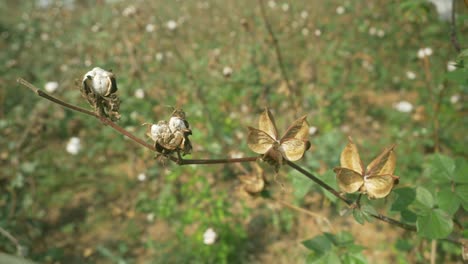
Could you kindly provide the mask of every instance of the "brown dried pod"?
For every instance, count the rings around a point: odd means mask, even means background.
[[[183,137],[180,148],[182,155],[190,154],[192,149],[192,146],[188,136],[192,135],[192,131],[188,122],[185,118],[186,118],[185,112],[181,109],[175,109],[172,114],[169,120],[169,127],[172,133],[176,133],[178,131],[182,133]]]
[[[192,134],[189,124],[185,119],[185,112],[180,109],[176,109],[172,114],[168,122],[164,121],[160,121],[156,124],[150,124],[147,134],[155,143],[155,148],[157,152],[167,155],[177,152],[179,154],[185,155],[190,153],[192,149],[191,143],[188,137]]]
[[[111,71],[106,71],[98,67],[95,67],[84,75],[82,83],[81,92],[99,116],[107,117],[114,121],[118,120],[120,118],[120,114],[118,113],[120,105],[120,100],[116,94],[117,90],[117,86],[115,76]]]
[[[334,168],[334,171],[337,175],[337,179],[339,187],[341,190],[347,193],[353,193],[357,191],[361,193],[367,194],[369,198],[373,199],[386,197],[391,191],[394,185],[398,183],[399,176],[393,175],[396,164],[396,156],[394,151],[395,145],[393,145],[387,148],[364,169],[364,167],[359,155],[358,150],[350,136],[349,138],[349,142],[342,152],[340,158],[341,167]]]
[[[269,109],[266,109],[261,115],[259,121],[259,129],[249,127],[248,140],[247,144],[251,150],[259,154],[263,154],[263,159],[273,165],[278,169],[281,164],[283,158],[292,161],[300,160],[310,145],[308,138],[309,127],[305,116],[302,117],[294,121],[292,125],[288,128],[284,135],[279,140],[277,130],[274,118]]]
[[[251,173],[238,176],[238,177],[242,184],[245,191],[251,194],[256,194],[260,192],[264,189],[265,185],[264,175],[263,170],[256,162],[254,166],[255,167],[255,171]]]

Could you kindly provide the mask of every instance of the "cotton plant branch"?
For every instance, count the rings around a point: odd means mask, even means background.
[[[258,0],[258,4],[259,2],[261,16],[269,35],[274,47],[276,57],[279,68],[283,79],[286,84],[286,85],[288,92],[291,96],[291,101],[296,108],[296,110],[298,106],[294,99],[296,95],[294,90],[291,84],[291,82],[286,71],[286,68],[283,61],[283,57],[281,51],[277,37],[275,35],[271,25],[267,18],[266,14],[265,7],[263,0]]]
[[[450,35],[452,44],[455,49],[458,53],[461,51],[461,47],[459,42],[458,41],[456,29],[456,17],[455,12],[456,0],[452,0],[451,20],[451,33]],[[465,3],[468,8],[468,3],[466,0]]]
[[[7,238],[10,242],[14,244],[17,250],[17,254],[20,255],[22,254],[22,247],[17,239],[6,230],[0,227],[0,234]]]
[[[119,133],[127,137],[134,142],[152,151],[156,151],[155,147],[134,135],[106,117],[101,116],[94,112],[65,102],[52,96],[36,87],[22,78],[18,78],[17,82],[25,86],[39,96],[63,107],[75,111],[91,116],[99,120],[104,124],[109,126]],[[258,156],[252,157],[217,159],[183,159],[180,157],[166,156],[172,161],[181,166],[184,165],[199,165],[222,164],[252,162],[256,162],[259,158]],[[314,175],[298,165],[285,159],[285,164],[291,167],[307,177],[316,183],[336,197],[346,203],[351,208],[357,208],[357,203],[347,199],[337,191]],[[371,214],[371,216],[377,219],[410,231],[417,231],[414,226],[403,223],[396,220],[380,214]]]
[[[121,134],[127,137],[131,140],[140,145],[152,151],[156,151],[155,150],[154,146],[144,141],[107,118],[99,115],[94,112],[65,102],[48,94],[25,80],[21,78],[17,78],[17,82],[25,86],[31,90],[37,95],[61,106],[65,108],[85,114],[93,117],[99,120],[104,124],[109,126],[116,131]],[[176,157],[172,156],[168,156],[169,159],[179,165],[206,164],[223,164],[228,163],[249,162],[257,161],[257,157],[238,158],[228,159],[180,159]]]

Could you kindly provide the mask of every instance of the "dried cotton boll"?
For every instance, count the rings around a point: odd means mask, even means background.
[[[154,213],[151,213],[147,214],[146,218],[148,222],[153,222],[155,218],[155,214]]]
[[[128,6],[122,11],[122,15],[128,17],[135,15],[137,12],[137,10],[135,6],[131,5],[129,6]]]
[[[407,113],[411,112],[413,110],[413,106],[410,102],[406,101],[401,101],[397,103],[394,106],[395,109],[400,112]]]
[[[120,107],[120,100],[117,95],[117,85],[115,77],[111,71],[107,71],[98,67],[97,66],[83,76],[83,84],[81,88],[82,97],[86,98],[89,103],[100,117],[105,117],[111,119],[112,121],[116,121],[120,119],[119,109]]]
[[[425,48],[424,49],[424,53],[426,56],[430,56],[434,53],[433,52],[432,48],[428,47],[427,47]]]
[[[317,133],[318,129],[318,128],[314,126],[310,126],[309,129],[308,133],[309,133],[310,136],[315,135]]]
[[[145,28],[146,32],[150,32],[149,33],[154,31],[155,30],[155,26],[152,24],[147,24]]]
[[[154,140],[152,141],[156,141],[159,139],[163,138],[166,134],[170,134],[171,132],[168,125],[166,121],[160,121],[156,124],[151,125],[150,130],[150,137]]]
[[[52,81],[54,82],[47,82],[44,87],[47,92],[51,93],[55,92],[58,88],[59,86],[58,82]]]
[[[172,116],[169,121],[169,127],[171,131],[171,132],[182,131],[188,129],[186,122],[186,121],[181,118],[177,116]]]
[[[345,8],[342,6],[338,6],[336,10],[336,13],[339,15],[341,15],[345,13]]]
[[[424,49],[419,49],[417,53],[417,57],[420,59],[423,59],[426,55]]]
[[[143,99],[145,97],[145,93],[143,89],[140,88],[136,90],[134,94],[135,97],[139,99]]]
[[[223,69],[223,75],[226,77],[230,77],[232,75],[233,71],[233,69],[231,67],[227,66],[226,65]]]
[[[166,24],[167,28],[170,30],[175,30],[177,27],[178,26],[176,21],[172,20],[169,20]]]
[[[72,137],[68,142],[66,147],[66,151],[71,154],[74,155],[78,154],[80,152],[81,148],[81,143],[80,138],[76,137]]]
[[[455,104],[459,102],[460,100],[460,95],[456,94],[454,96],[453,94],[450,98],[450,102],[453,104]]]
[[[209,228],[204,232],[203,237],[203,243],[206,245],[211,245],[215,243],[217,238],[217,233],[211,228]]]
[[[160,52],[156,53],[155,57],[158,62],[159,60],[159,62],[163,60],[164,58],[164,54]]]
[[[145,173],[140,173],[140,175],[139,173],[137,177],[138,179],[138,180],[143,182],[144,181],[148,178],[147,177]]]
[[[104,70],[98,67],[95,67],[84,75],[83,82],[84,86],[92,90],[96,93],[103,96],[108,96],[113,93],[117,92],[117,86],[114,75],[112,72]]]
[[[410,80],[414,80],[416,78],[416,74],[415,73],[411,71],[407,71],[406,73],[406,77]]]
[[[448,72],[452,72],[452,71],[456,70],[457,66],[456,68],[456,62],[452,61],[448,61],[447,64],[447,70]]]
[[[268,6],[272,9],[276,8],[276,2],[272,0],[271,0],[268,2]]]
[[[383,38],[385,35],[385,31],[381,29],[380,28],[377,32],[377,36],[381,38]]]

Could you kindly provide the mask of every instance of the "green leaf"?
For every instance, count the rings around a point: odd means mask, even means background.
[[[24,258],[12,255],[5,254],[1,252],[0,253],[0,263],[19,264],[33,264],[36,262],[33,262]]]
[[[390,210],[393,211],[402,211],[407,209],[409,205],[415,201],[416,197],[416,190],[413,188],[406,187],[402,188],[394,189],[393,193],[396,194],[396,199],[393,203]]]
[[[409,210],[404,210],[400,212],[401,216],[403,221],[407,223],[415,223],[417,219],[417,215],[413,212]]]
[[[354,209],[353,212],[353,216],[356,221],[360,224],[363,225],[365,223],[365,219],[362,211],[358,209]]]
[[[397,250],[402,251],[406,251],[408,252],[413,249],[414,246],[412,242],[411,242],[406,239],[401,239],[399,238],[396,242],[395,247]]]
[[[338,255],[335,251],[330,251],[320,256],[316,256],[312,255],[312,257],[308,258],[307,261],[308,264],[323,264],[334,263],[338,264],[342,263]]]
[[[343,263],[350,264],[366,264],[368,263],[364,256],[360,253],[356,253],[352,254],[345,254],[343,258],[342,257]]]
[[[300,199],[301,201],[310,189],[313,184],[313,181],[305,177],[301,174],[295,171],[291,171],[289,174],[291,178],[292,186],[293,184],[294,191],[293,193],[295,198],[300,201]]]
[[[447,156],[442,154],[437,153],[432,155],[431,155],[426,166],[426,172],[430,178],[432,180],[440,182],[448,182],[452,181],[454,177],[455,165],[455,161],[451,158]]]
[[[463,50],[459,53],[458,58],[467,57],[468,57],[468,49],[465,49]]]
[[[335,173],[331,170],[328,171],[322,175],[321,175],[320,179],[331,187],[336,190],[338,189]],[[338,199],[338,198],[329,192],[322,188],[319,189],[323,192],[323,193],[331,202],[335,203]]]
[[[321,236],[317,236],[312,239],[301,242],[304,246],[318,255],[322,255],[331,250],[333,243],[326,237],[322,235]]]
[[[437,203],[439,207],[451,216],[457,211],[460,206],[460,200],[456,193],[452,192],[451,188],[450,187],[446,187],[437,193]]]
[[[416,190],[416,198],[409,208],[413,211],[418,214],[424,214],[431,210],[434,206],[434,200],[432,195],[428,190],[423,187],[417,187]]]
[[[455,160],[456,168],[454,174],[453,180],[457,183],[468,183],[468,162],[463,158],[459,158]]]
[[[363,205],[361,208],[362,211],[370,215],[377,215],[378,213],[375,209],[375,208],[370,205],[366,204],[367,205]]]
[[[431,239],[439,239],[447,237],[451,233],[453,229],[453,222],[450,216],[444,211],[440,209],[435,209],[430,211],[427,215],[418,216],[418,219],[416,223],[417,230],[419,235]]]
[[[465,185],[459,185],[455,186],[455,192],[456,194],[459,198],[461,202],[462,207],[467,211],[468,211],[468,184],[463,184]]]
[[[447,79],[455,82],[461,84],[466,84],[468,81],[467,73],[468,71],[464,68],[457,68],[456,70],[451,72],[447,72],[445,76],[446,76]]]

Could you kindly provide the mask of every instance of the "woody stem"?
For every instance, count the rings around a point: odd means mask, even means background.
[[[290,161],[286,160],[286,162],[289,166],[298,171],[310,179],[315,182],[341,200],[345,202],[347,205],[351,205],[353,202],[340,195],[340,193],[335,190],[330,186],[321,180],[311,173],[307,171],[301,167]]]

